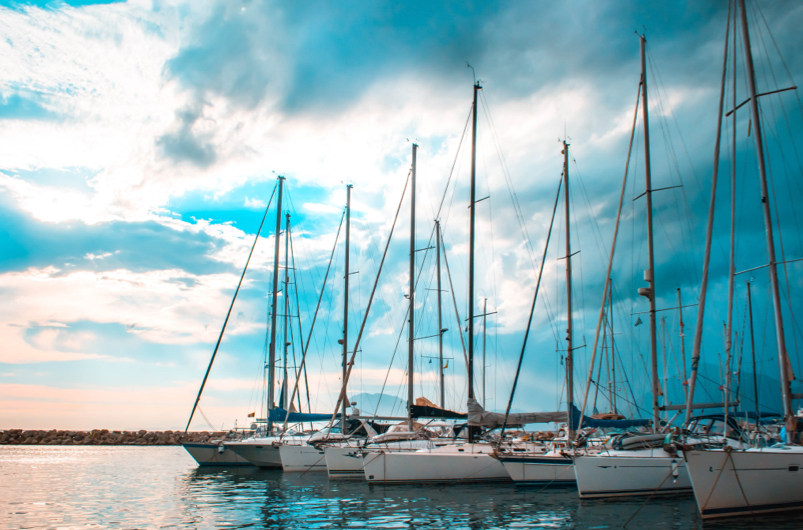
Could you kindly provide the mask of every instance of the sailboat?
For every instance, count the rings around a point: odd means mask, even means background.
[[[199,406],[200,400],[221,343],[235,302],[269,210],[275,193],[278,187],[278,199],[274,261],[273,331],[275,330],[276,300],[276,292],[278,273],[278,262],[279,234],[281,218],[281,206],[284,177],[280,176],[269,201],[253,243],[237,287],[234,294],[213,353],[203,379],[185,430],[185,434],[190,426],[195,413]],[[225,442],[221,440],[215,440],[205,443],[188,443],[182,444],[185,449],[199,465],[220,465],[224,466],[241,465],[252,465],[251,461],[243,455],[233,450],[231,446],[238,442]],[[271,342],[270,384],[273,384],[275,352],[274,341],[275,335]]]
[[[348,479],[361,480],[365,479],[364,466],[364,458],[366,454],[382,451],[410,451],[447,445],[452,442],[447,437],[452,430],[445,425],[423,429],[414,422],[417,408],[412,399],[414,394],[413,354],[415,313],[414,309],[415,291],[415,270],[414,266],[415,238],[415,183],[418,145],[414,143],[412,147],[411,182],[411,190],[410,278],[409,313],[408,364],[411,368],[408,374],[408,414],[405,425],[391,426],[386,432],[367,439],[353,439],[345,440],[340,443],[331,443],[323,447],[329,479]],[[435,228],[437,263],[438,316],[439,360],[441,408],[437,410],[427,406],[438,414],[446,413],[444,398],[443,354],[442,346],[443,334],[447,330],[443,328],[441,308],[441,286],[440,255],[441,245],[440,222],[435,220]],[[421,402],[429,403],[427,399]]]
[[[785,439],[773,446],[741,449],[726,446],[720,449],[692,449],[684,452],[697,504],[703,519],[803,509],[803,448],[798,437],[797,423],[803,420],[793,414],[792,400],[803,398],[802,394],[792,394],[791,383],[794,379],[786,347],[769,196],[761,116],[757,98],[763,95],[757,93],[754,67],[746,9],[744,0],[739,0],[738,5],[747,77],[753,134],[758,165],[768,258],[768,267],[776,329],[778,362],[780,367]],[[722,97],[720,103],[720,131],[722,115]],[[711,249],[707,243],[706,258]],[[702,325],[698,320],[698,334]]]
[[[322,443],[336,443],[350,438],[349,433],[350,423],[347,416],[346,411],[348,405],[347,400],[343,400],[339,427],[331,425],[302,443],[297,444],[293,443],[280,444],[279,451],[283,471],[299,472],[318,471],[325,472],[327,468]],[[350,259],[350,244],[351,196],[352,184],[346,186],[347,195],[346,209],[344,291],[343,322],[343,339],[338,341],[342,346],[342,367],[343,375],[342,382],[345,387],[348,356],[348,335]],[[361,426],[362,432],[366,435],[365,427]]]
[[[598,454],[574,455],[575,471],[580,498],[642,495],[690,493],[691,484],[682,455],[674,446],[664,444],[665,433],[659,431],[660,419],[659,397],[661,393],[657,365],[656,298],[652,195],[648,109],[646,63],[646,36],[640,35],[641,64],[641,100],[645,147],[644,152],[646,191],[646,202],[649,266],[644,272],[644,279],[650,287],[639,288],[639,295],[647,297],[650,304],[650,346],[652,373],[653,434],[616,440]]]
[[[283,185],[284,177],[279,177],[276,234],[274,245],[273,285],[268,368],[268,379],[266,431],[262,435],[239,441],[225,443],[226,449],[256,466],[271,469],[283,469],[280,448],[285,445],[301,445],[310,437],[310,433],[298,433],[287,429],[287,424],[328,420],[329,416],[323,414],[305,413],[294,411],[292,405],[298,385],[303,370],[299,367],[293,394],[288,401],[288,374],[287,370],[288,322],[290,311],[289,247],[290,235],[290,215],[286,214],[285,223],[284,337],[284,371],[278,407],[274,400],[276,383],[275,381],[278,304],[279,278],[279,257],[282,210]],[[324,279],[324,287],[319,295],[318,308],[324,292],[329,269]],[[305,358],[309,343],[309,337],[306,346],[302,346]],[[315,322],[314,317],[309,333],[312,334]]]
[[[370,483],[437,482],[468,482],[509,481],[509,475],[500,462],[491,455],[494,451],[491,445],[477,440],[478,427],[468,425],[468,440],[410,451],[381,450],[363,455],[364,478]],[[475,399],[474,390],[474,266],[476,185],[476,150],[478,93],[482,86],[476,81],[473,88],[471,175],[470,203],[468,313],[468,400],[469,408]],[[411,238],[410,327],[408,362],[409,372],[408,377],[412,379],[413,363],[414,257],[414,242]],[[408,425],[412,432],[412,386],[408,386]]]

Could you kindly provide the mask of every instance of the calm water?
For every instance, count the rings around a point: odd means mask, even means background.
[[[201,469],[181,447],[150,447],[0,446],[0,525],[7,528],[308,528],[447,528],[451,529],[532,528],[620,528],[639,508],[645,499],[581,502],[573,488],[550,489],[524,488],[512,485],[408,486],[369,486],[364,483],[330,482],[324,474],[288,474],[251,468]],[[627,528],[652,530],[702,528],[692,496],[652,500],[643,507]],[[759,521],[744,520],[713,524],[706,523],[705,528],[803,529],[803,515],[789,516],[764,517]]]

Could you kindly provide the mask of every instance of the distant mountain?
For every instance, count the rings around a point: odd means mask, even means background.
[[[382,416],[393,416],[402,417],[407,415],[407,402],[390,395],[375,393],[362,393],[350,396],[351,401],[357,403],[356,407],[360,410],[361,414],[372,414]]]

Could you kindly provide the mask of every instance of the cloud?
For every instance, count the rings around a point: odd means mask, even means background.
[[[189,162],[197,167],[204,168],[208,167],[214,163],[217,157],[214,146],[210,142],[211,132],[195,132],[199,129],[203,129],[202,110],[200,106],[196,108],[186,108],[176,112],[176,123],[173,127],[174,131],[163,135],[156,139],[156,145],[161,156],[172,160],[177,163]]]
[[[248,197],[245,197],[244,207],[248,208],[257,209],[265,209],[267,206],[263,200],[256,198],[252,199]]]

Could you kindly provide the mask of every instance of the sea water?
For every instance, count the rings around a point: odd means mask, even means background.
[[[409,529],[583,528],[594,529],[621,528],[629,519],[628,528],[649,530],[703,528],[692,495],[668,498],[579,501],[575,488],[518,487],[511,484],[409,485],[380,486],[359,482],[330,481],[324,473],[285,473],[248,467],[199,467],[181,447],[77,446],[0,446],[0,526],[7,528],[265,528],[300,529],[334,528]],[[803,518],[800,513],[707,523],[704,528],[726,528],[803,529]]]

